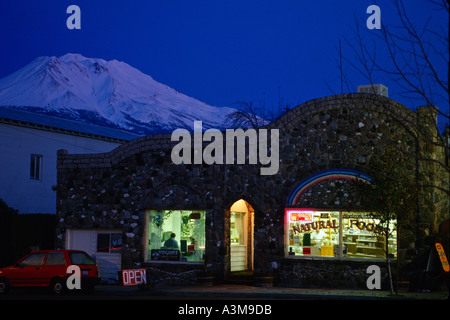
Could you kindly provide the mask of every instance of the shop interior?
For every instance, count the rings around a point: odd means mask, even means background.
[[[379,219],[374,219],[371,214],[357,212],[321,211],[317,211],[301,209],[292,209],[286,209],[286,216],[288,229],[287,236],[287,255],[291,257],[323,257],[346,258],[386,258],[386,248],[388,248],[388,254],[394,258],[397,256],[397,246],[396,221],[390,221],[389,228],[388,246],[386,246],[385,228],[382,227]]]
[[[165,260],[164,255],[154,255],[159,252],[179,250],[179,261],[188,262],[202,262],[205,248],[205,211],[179,210],[148,210],[148,260]]]

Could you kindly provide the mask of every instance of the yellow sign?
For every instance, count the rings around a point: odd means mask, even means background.
[[[437,242],[436,241],[435,246],[437,251],[443,268],[445,272],[449,272],[450,270],[449,264],[443,247],[441,243]]]

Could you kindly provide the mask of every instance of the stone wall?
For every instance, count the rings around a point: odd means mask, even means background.
[[[278,271],[279,275],[278,280],[280,284],[284,285],[291,284],[289,285],[305,288],[334,288],[357,289],[367,289],[366,281],[368,277],[367,268],[371,265],[375,264],[380,267],[381,275],[381,285],[383,290],[389,290],[389,286],[386,269],[384,264],[367,261],[360,261],[312,260],[304,259],[299,263],[298,261],[286,259],[282,269]]]
[[[322,170],[338,168],[355,169],[370,174],[370,162],[384,154],[385,147],[393,138],[397,139],[404,150],[411,154],[415,153],[417,132],[414,126],[408,125],[416,120],[416,114],[402,105],[383,97],[365,94],[349,94],[327,97],[307,102],[295,108],[267,127],[280,130],[280,164],[278,174],[270,176],[260,176],[260,165],[216,165],[194,164],[174,165],[171,159],[171,151],[176,142],[172,142],[169,135],[158,135],[139,138],[121,146],[109,153],[90,155],[71,155],[63,151],[58,152],[57,247],[63,247],[65,242],[65,230],[69,228],[122,228],[124,242],[122,258],[123,268],[142,266],[145,260],[145,211],[151,209],[201,209],[206,211],[206,252],[205,261],[209,269],[223,276],[229,269],[229,226],[226,213],[234,202],[242,198],[254,208],[254,270],[272,270],[272,262],[277,262],[279,281],[305,284],[307,280],[303,279],[307,273],[301,264],[310,269],[310,263],[300,260],[286,259],[284,255],[284,210],[287,198],[293,188],[304,179]],[[328,181],[314,186],[303,195],[298,205],[303,207],[344,210],[362,210],[357,190],[351,189],[346,181]],[[335,261],[327,265],[335,265],[346,271],[348,283],[359,283],[366,274],[354,270],[356,262],[348,265]],[[438,221],[444,218],[443,209],[449,201],[440,195],[439,200],[428,203],[440,214]],[[406,248],[411,249],[418,235],[408,235],[408,242],[399,241]],[[416,174],[413,166],[401,169],[412,175]],[[342,280],[342,273],[336,272],[338,279],[328,282],[336,284]],[[364,270],[364,261],[356,270]],[[424,229],[432,222],[427,219]]]

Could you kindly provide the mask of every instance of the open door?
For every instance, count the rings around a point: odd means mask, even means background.
[[[230,209],[230,272],[243,271],[249,271],[253,270],[253,240],[254,210],[245,200],[241,199],[233,204]]]

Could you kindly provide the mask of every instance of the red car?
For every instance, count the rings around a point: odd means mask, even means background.
[[[0,268],[0,294],[5,293],[12,287],[49,287],[55,294],[60,294],[67,290],[66,282],[68,277],[73,273],[71,272],[67,273],[67,268],[71,265],[75,265],[80,268],[81,278],[81,289],[89,291],[93,289],[98,282],[98,269],[95,262],[86,252],[78,250],[43,250],[32,252],[21,259],[15,265],[8,267]]]

